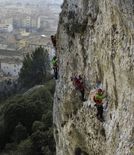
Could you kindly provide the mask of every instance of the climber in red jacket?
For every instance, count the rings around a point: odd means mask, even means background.
[[[85,96],[85,85],[81,76],[79,74],[78,78],[77,76],[71,77],[71,81],[73,81],[73,85],[75,86],[75,89],[80,91],[81,95],[81,100],[84,101],[85,101],[84,94]]]

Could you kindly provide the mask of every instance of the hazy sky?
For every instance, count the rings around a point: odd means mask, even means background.
[[[7,2],[5,1],[12,2],[22,2],[20,3],[27,2],[31,2],[29,3],[34,2],[36,2],[37,3],[41,1],[44,2],[42,1],[50,3],[57,3],[55,4],[59,3],[57,4],[62,4],[63,0],[0,0],[0,2]]]

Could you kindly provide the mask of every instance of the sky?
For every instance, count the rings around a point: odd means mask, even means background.
[[[39,3],[37,2],[42,1],[55,4],[62,4],[63,0],[0,0],[0,2],[6,2],[4,1],[13,2],[17,2],[15,1],[23,3],[24,2],[31,2],[29,3],[34,2]]]

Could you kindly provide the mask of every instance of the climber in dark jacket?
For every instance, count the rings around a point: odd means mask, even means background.
[[[84,94],[85,96],[85,86],[82,78],[79,74],[78,78],[77,76],[71,77],[71,81],[73,81],[73,85],[75,86],[75,89],[80,91],[81,95],[81,100],[84,101],[85,101]]]
[[[56,36],[55,35],[51,35],[51,40],[54,47],[56,50]]]
[[[58,60],[56,56],[54,56],[51,62],[53,66],[54,74],[55,79],[58,79]]]
[[[104,121],[103,114],[103,99],[105,98],[104,91],[103,90],[99,88],[96,93],[94,97],[93,98],[93,99],[96,104],[95,105],[97,109],[97,117],[100,121]]]

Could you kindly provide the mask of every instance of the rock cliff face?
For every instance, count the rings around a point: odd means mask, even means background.
[[[57,82],[54,106],[54,131],[57,147],[57,155],[134,155],[134,0],[64,0],[62,7],[57,35],[58,44],[58,48],[57,52],[59,57],[59,65],[60,67],[59,72],[60,76]],[[79,97],[79,93],[75,90],[70,78],[74,74],[81,74],[84,76],[87,87],[94,88],[97,79],[101,80],[104,88],[108,97],[108,108],[104,111],[105,123],[100,122],[96,117],[96,108],[84,106]],[[88,90],[87,92],[87,98],[88,96]]]

